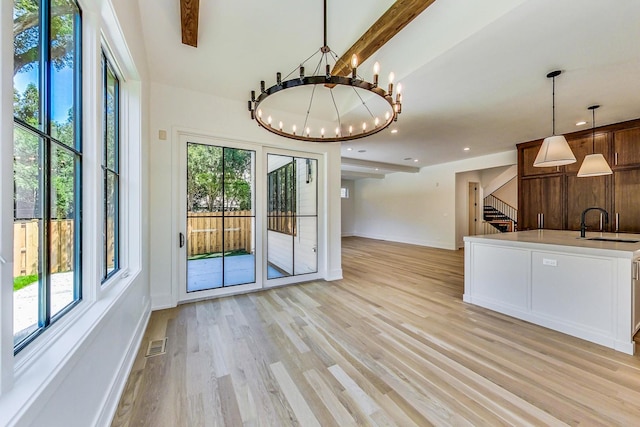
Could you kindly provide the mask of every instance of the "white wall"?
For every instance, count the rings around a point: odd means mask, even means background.
[[[449,249],[455,249],[457,245],[456,227],[457,215],[466,215],[462,207],[457,206],[456,197],[456,173],[473,171],[487,168],[514,164],[516,160],[516,150],[507,152],[500,153],[422,168],[418,174],[400,173],[388,174],[383,180],[365,179],[355,181],[355,234],[360,236]]]
[[[153,83],[151,87],[151,108],[150,193],[151,263],[151,286],[152,304],[155,309],[174,306],[177,302],[178,271],[173,259],[173,253],[177,244],[177,225],[179,221],[176,206],[180,201],[172,199],[172,195],[177,194],[179,182],[173,169],[179,131],[191,130],[195,133],[225,140],[248,142],[257,146],[319,154],[324,156],[324,169],[319,175],[327,178],[318,184],[323,187],[319,194],[325,194],[324,212],[318,213],[326,219],[326,233],[318,236],[319,244],[325,250],[318,258],[324,262],[317,267],[326,280],[342,278],[340,240],[340,147],[336,144],[322,144],[304,143],[275,136],[259,128],[250,118],[245,101],[224,99],[207,94],[161,84]],[[159,140],[159,130],[167,130],[167,140]],[[266,180],[257,176],[256,185],[263,185]]]
[[[342,232],[342,236],[353,236],[355,232],[355,223],[354,200],[355,196],[354,189],[354,181],[350,180],[341,180],[341,187],[348,189],[349,197],[341,199],[341,214]]]
[[[511,206],[517,209],[518,205],[518,182],[517,177],[515,177],[502,186],[492,193],[496,197],[500,199]]]
[[[7,344],[7,330],[12,331],[12,320],[7,315],[11,306],[11,293],[0,298],[1,349],[0,362],[2,385],[0,400],[0,425],[39,426],[96,426],[109,425],[144,330],[150,309],[148,277],[147,179],[147,128],[148,94],[146,84],[146,55],[141,36],[137,3],[126,0],[113,0],[113,5],[106,0],[79,0],[83,11],[83,85],[85,122],[84,195],[83,288],[83,299],[80,304],[17,355],[14,362],[12,343]],[[90,224],[96,224],[96,213],[99,206],[92,206],[98,192],[100,127],[101,111],[97,100],[100,95],[100,29],[111,46],[116,60],[122,68],[125,118],[133,132],[123,137],[127,160],[123,166],[123,190],[128,212],[124,233],[121,238],[125,246],[127,271],[104,286],[100,286],[99,275],[101,240],[96,240]],[[2,141],[8,141],[11,134],[12,114],[4,108],[11,96],[11,77],[5,72],[12,60],[12,41],[5,36],[11,35],[12,21],[6,14],[11,8],[11,2],[3,1],[1,10],[2,46]],[[5,203],[13,191],[5,191],[6,183],[11,183],[10,161],[12,157],[10,144],[2,144],[1,180],[3,184],[0,219],[2,223],[2,256],[13,240],[6,235],[7,223],[12,227],[12,209]],[[8,283],[11,277],[2,266],[2,284]],[[10,360],[5,357],[8,345],[11,349]]]

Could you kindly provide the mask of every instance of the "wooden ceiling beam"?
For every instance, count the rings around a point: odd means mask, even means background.
[[[180,0],[181,19],[182,43],[190,46],[197,47],[198,35],[199,5],[199,0]]]
[[[348,76],[351,71],[350,65],[352,55],[356,54],[358,58],[358,62],[361,64],[378,50],[429,6],[435,2],[435,0],[397,0],[343,55],[336,63],[332,71],[332,75]]]

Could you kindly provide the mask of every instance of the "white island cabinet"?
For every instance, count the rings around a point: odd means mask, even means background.
[[[465,278],[464,301],[621,351],[628,354],[634,354],[635,347],[633,336],[640,326],[638,266],[640,258],[640,234],[587,233],[586,238],[580,238],[578,231],[534,230],[492,235],[465,237]]]

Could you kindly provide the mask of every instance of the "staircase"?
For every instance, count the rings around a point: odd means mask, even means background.
[[[515,231],[517,227],[517,209],[516,209],[493,195],[490,195],[484,198],[483,217],[485,224],[485,234],[490,234],[498,232],[502,233]]]

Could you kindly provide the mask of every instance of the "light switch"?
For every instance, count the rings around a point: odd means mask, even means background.
[[[166,140],[167,138],[167,131],[165,130],[159,130],[158,136],[160,140]]]

